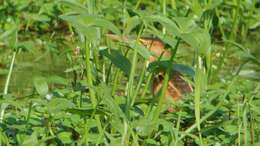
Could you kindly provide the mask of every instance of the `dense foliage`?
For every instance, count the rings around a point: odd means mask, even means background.
[[[260,145],[260,55],[259,50],[260,32],[259,28],[260,20],[260,0],[185,0],[181,1],[173,0],[18,0],[5,0],[0,2],[0,82],[3,91],[0,96],[0,145],[109,145],[113,146],[122,145],[128,146],[149,145],[245,145]],[[153,95],[150,90],[150,85],[154,75],[162,68],[167,70],[172,67],[178,69],[192,85],[194,89],[193,93],[185,95],[181,100],[174,102],[163,97],[166,89],[162,89],[158,95]],[[170,60],[159,60],[154,63],[147,65],[146,61],[152,53],[136,40],[141,37],[149,37],[158,38],[166,44],[166,49],[170,51],[172,56]],[[109,33],[129,37],[129,41],[113,41],[105,35]],[[17,91],[10,87],[16,84],[14,77],[22,84]],[[54,75],[46,73],[46,65],[42,62],[48,62],[48,70],[55,71]],[[28,72],[23,76],[15,76],[24,69]],[[167,112],[168,107],[174,107],[175,112]],[[167,71],[164,86],[169,76]]]

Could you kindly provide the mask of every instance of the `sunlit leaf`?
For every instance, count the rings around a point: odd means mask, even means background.
[[[175,35],[179,35],[180,33],[180,31],[178,27],[175,22],[174,22],[170,19],[166,17],[164,17],[157,15],[151,15],[153,16],[148,16],[144,18],[148,23],[160,22],[158,23],[160,23],[167,28],[167,32],[168,31]]]
[[[86,12],[89,10],[85,7],[83,6],[85,5],[83,5],[77,1],[75,0],[60,0],[59,2],[65,5],[70,7],[73,11],[82,12]]]
[[[125,118],[125,116],[121,108],[120,109],[120,105],[117,104],[112,96],[112,91],[111,87],[110,87],[103,83],[102,83],[97,87],[94,89],[96,90],[98,95],[102,100],[105,105],[105,108],[112,113],[115,118],[116,119],[120,117],[123,118]]]
[[[71,109],[75,107],[76,106],[72,103],[73,102],[64,98],[54,98],[52,99],[51,99],[47,106],[49,111],[52,113],[53,112],[58,112],[63,111],[67,109]]]
[[[33,83],[35,88],[39,95],[40,94],[42,96],[44,96],[48,94],[48,85],[46,81],[46,78],[39,76],[34,78]]]
[[[72,133],[70,132],[63,131],[65,132],[62,132],[58,134],[58,138],[64,143],[68,143],[72,142],[71,136],[72,138]]]
[[[126,34],[129,34],[135,27],[141,23],[141,21],[139,17],[135,16],[133,17],[132,17],[128,19],[127,20],[126,24],[127,24],[125,31]]]
[[[131,41],[129,42],[128,42],[130,47],[133,49],[136,49],[139,55],[140,55],[144,58],[147,59],[151,56],[152,56],[151,52],[144,46],[139,43],[136,41]]]
[[[11,49],[16,49],[17,45],[17,37],[18,29],[16,25],[17,24],[12,24],[11,27],[12,28],[10,28],[0,35],[0,41],[2,41],[8,45],[8,47],[13,48]]]
[[[66,85],[69,83],[68,80],[67,80],[64,78],[60,76],[51,76],[49,77],[48,78],[48,82],[51,83],[57,84]]]
[[[147,16],[146,20],[151,23],[158,22],[162,24],[171,35],[176,36],[180,38],[199,52],[200,54],[205,55],[210,47],[211,43],[211,39],[209,33],[205,30],[196,25],[194,21],[190,18],[180,17],[176,17],[171,20],[171,19],[164,17],[154,15],[156,16]]]
[[[64,14],[66,15],[61,15],[60,18],[69,22],[73,25],[76,26],[82,26],[86,27],[95,26],[99,27],[104,28],[111,31],[116,34],[120,34],[120,30],[111,22],[102,18],[101,18],[97,16],[82,14]]]
[[[198,28],[188,33],[181,33],[180,36],[184,41],[193,47],[193,48],[198,50],[198,54],[199,53],[203,55],[206,55],[207,52],[210,47],[211,43],[211,39],[209,33],[207,32],[203,29]]]

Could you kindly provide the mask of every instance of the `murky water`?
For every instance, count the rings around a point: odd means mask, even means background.
[[[47,77],[56,75],[64,77],[68,77],[68,76],[64,71],[66,70],[67,66],[66,59],[64,55],[63,56],[53,55],[53,53],[43,52],[40,51],[32,53],[26,52],[22,52],[17,54],[14,66],[14,69],[12,73],[9,89],[9,93],[11,93],[17,95],[27,95],[32,93],[33,88],[33,78],[37,76],[42,76]],[[3,92],[6,80],[7,74],[4,74],[0,75],[0,92]],[[8,69],[8,65],[2,65],[2,69]],[[11,62],[11,58],[10,61],[5,61],[7,62]]]

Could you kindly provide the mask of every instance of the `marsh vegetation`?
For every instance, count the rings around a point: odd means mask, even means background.
[[[0,2],[0,90],[0,145],[8,146],[13,145],[76,145],[137,146],[160,145],[164,146],[221,145],[255,146],[260,145],[260,53],[259,49],[260,35],[260,0],[234,0],[230,1],[218,0],[80,0],[9,0]]]

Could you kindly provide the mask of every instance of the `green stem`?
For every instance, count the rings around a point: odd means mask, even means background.
[[[170,77],[169,68],[166,74],[165,74],[163,82],[163,87],[162,85],[161,91],[159,95],[159,99],[158,106],[156,109],[154,116],[154,122],[158,120],[159,118],[160,112],[162,108],[165,95],[168,85],[168,82]]]
[[[84,133],[83,140],[86,146],[89,145],[88,135],[89,131],[88,133],[89,129],[87,124],[87,120],[85,118],[85,123],[84,130],[85,132]]]
[[[115,77],[113,81],[112,95],[115,95],[115,91],[116,93],[118,79],[120,77],[118,77],[120,72],[119,71],[117,68],[115,75]]]
[[[163,14],[166,18],[167,14],[167,8],[166,10],[167,6],[166,8],[167,4],[166,6],[166,0],[163,0],[162,4],[162,8]],[[163,30],[163,34],[166,34],[166,28],[164,26],[162,32]]]
[[[85,44],[86,50],[86,71],[87,81],[89,88],[90,97],[93,107],[95,108],[97,104],[97,99],[96,101],[95,93],[93,87],[92,74],[91,70],[92,71],[91,61],[90,59],[90,55],[91,49],[90,51],[91,45],[91,43],[84,42],[87,44]]]
[[[124,125],[124,129],[122,137],[121,145],[124,146],[128,146],[129,144],[128,145],[129,141],[128,134],[129,132],[128,131],[129,127],[128,129],[128,124],[126,120],[125,119],[123,123]]]
[[[240,103],[238,100],[237,107],[237,113],[238,121],[237,119],[238,131],[238,144],[236,145],[240,146],[241,145],[240,141],[241,137],[241,125],[240,112]]]
[[[26,121],[27,125],[29,121],[31,116],[32,106],[32,101],[30,101],[29,106],[28,113]]]
[[[201,57],[198,56],[197,58],[198,58],[196,70],[195,75],[195,90],[194,94],[195,98],[194,97],[195,112],[195,116],[197,127],[199,134],[200,144],[203,145],[201,134],[200,121],[201,120],[200,117],[200,100],[202,88],[203,82],[204,84],[203,79],[204,73],[202,64],[202,60]]]
[[[236,40],[236,35],[238,30],[239,22],[238,24],[239,20],[239,13],[240,7],[239,9],[240,5],[240,0],[234,0],[232,1],[236,4],[236,8],[237,9],[233,10],[233,19],[232,23],[233,21],[232,27],[232,31],[230,37],[230,39],[234,40],[235,38]]]
[[[137,49],[134,49],[134,52],[132,60],[132,65],[131,69],[130,74],[128,85],[128,89],[127,100],[126,112],[129,113],[130,108],[131,104],[131,98],[133,95],[133,88],[134,84],[133,86],[134,83],[135,71],[137,60]]]
[[[98,132],[99,130],[99,135],[97,139],[97,142],[95,146],[98,146],[101,141],[103,136],[104,136],[104,131],[102,127],[102,125],[100,121],[101,121],[100,118],[100,116],[99,115],[95,115],[95,119],[97,124]]]
[[[116,70],[115,77],[113,81],[112,95],[114,95],[116,92],[118,85],[117,87],[117,83],[121,78],[121,76],[119,75],[121,75],[119,70],[117,68]],[[129,50],[129,48],[125,53],[125,55],[123,56],[127,57]]]
[[[248,131],[247,133],[248,129],[248,122],[247,117],[248,119],[247,104],[246,96],[243,103],[243,117],[242,115],[243,121],[243,135],[244,145],[247,146],[248,144]]]
[[[13,68],[16,56],[16,51],[13,52],[13,56],[11,62],[11,63],[8,74],[5,85],[4,89],[3,94],[4,95],[8,94],[8,90],[10,82],[11,75],[13,71]],[[4,122],[3,121],[5,110],[8,106],[8,104],[4,103],[2,103],[1,106],[0,119],[0,123]]]
[[[212,115],[222,106],[223,106],[225,100],[229,95],[231,90],[235,84],[237,79],[237,75],[234,75],[231,80],[231,83],[230,83],[226,92],[224,95],[223,97],[222,95],[222,99],[219,99],[220,101],[212,111],[211,111],[203,117],[201,119],[199,122],[199,124],[200,124],[206,120]],[[181,140],[196,128],[198,123],[196,123],[194,124],[183,132],[182,136],[178,139],[176,140],[179,141]]]
[[[146,84],[145,85],[144,89],[141,95],[141,99],[143,99],[144,98],[150,84],[152,77],[152,73],[149,73]]]
[[[131,104],[131,106],[133,106],[136,98],[138,94],[138,90],[139,91],[143,81],[146,69],[145,67],[144,67],[141,74],[138,84],[133,97]]]
[[[13,56],[11,62],[11,63],[8,74],[6,81],[4,91],[3,93],[5,96],[8,92],[9,85],[12,72],[13,72],[13,68],[16,56],[16,52],[17,51],[13,52]]]
[[[135,96],[134,95],[133,91],[134,87],[133,88],[134,84],[135,70],[137,62],[137,49],[134,49],[134,52],[132,60],[132,64],[130,74],[128,85],[128,91],[126,111],[127,111],[127,115],[128,117],[130,107],[132,102],[131,100],[133,99],[131,97]],[[139,40],[142,32],[144,28],[144,27],[143,23],[138,33],[137,39],[135,40]]]
[[[48,119],[47,123],[48,121],[47,125],[48,124],[47,126],[49,127],[47,127],[49,132],[51,136],[55,136],[54,132],[53,132],[51,124],[51,120],[53,118],[51,118],[49,119]]]
[[[138,0],[135,6],[135,9],[138,9],[139,5],[141,4],[142,0]]]

